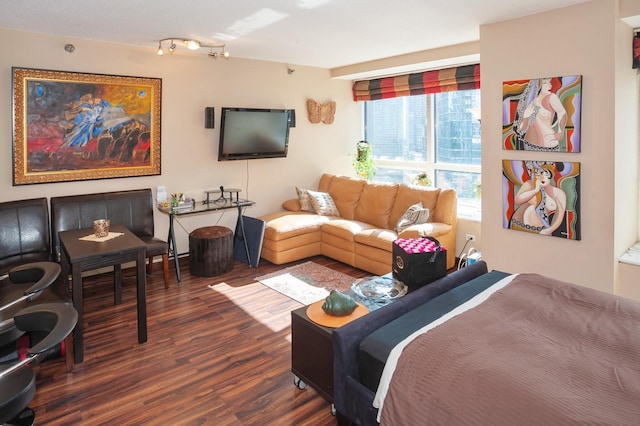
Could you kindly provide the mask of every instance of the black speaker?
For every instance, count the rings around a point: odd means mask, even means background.
[[[214,107],[205,107],[205,128],[209,129],[213,129],[214,127]]]
[[[294,127],[296,126],[295,109],[291,109],[290,111],[289,109],[289,127]]]

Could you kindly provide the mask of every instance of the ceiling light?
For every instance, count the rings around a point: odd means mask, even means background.
[[[163,45],[164,41],[170,43],[168,47],[169,52],[172,53],[177,48],[175,42],[179,42],[190,50],[197,50],[201,48],[211,49],[207,56],[217,59],[218,56],[228,59],[230,56],[229,52],[225,50],[225,44],[213,44],[211,45],[202,43],[197,40],[180,38],[166,38],[159,41],[159,45],[157,51],[157,55],[164,55]],[[219,51],[215,50],[219,48]]]
[[[199,42],[195,40],[185,40],[184,43],[186,47],[190,50],[198,50],[200,47],[200,42]]]
[[[221,52],[213,51],[213,48],[208,54],[208,56],[214,59],[217,59],[218,57],[222,57],[225,59],[229,59],[230,55],[229,52],[225,51],[223,46],[223,49]]]

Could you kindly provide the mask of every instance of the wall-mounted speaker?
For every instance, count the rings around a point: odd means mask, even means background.
[[[291,109],[290,111],[289,109],[289,127],[294,127],[296,126],[295,109]]]
[[[205,128],[209,129],[213,129],[214,127],[214,107],[205,107]]]

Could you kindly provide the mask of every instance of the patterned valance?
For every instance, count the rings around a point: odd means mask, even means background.
[[[449,91],[480,89],[480,64],[464,66],[382,78],[355,82],[353,86],[354,101],[363,101],[414,95],[437,93]]]

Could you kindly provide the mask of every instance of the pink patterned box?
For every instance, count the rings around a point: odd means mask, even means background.
[[[398,246],[408,253],[417,253],[432,252],[437,249],[437,245],[434,241],[424,238],[402,238],[394,241]],[[442,251],[446,250],[446,247],[440,246]]]
[[[393,278],[398,279],[408,286],[409,292],[430,283],[446,275],[446,262],[447,252],[434,237],[423,237],[421,238],[404,238],[398,239],[393,242],[392,253],[393,264],[392,265],[392,272]]]

